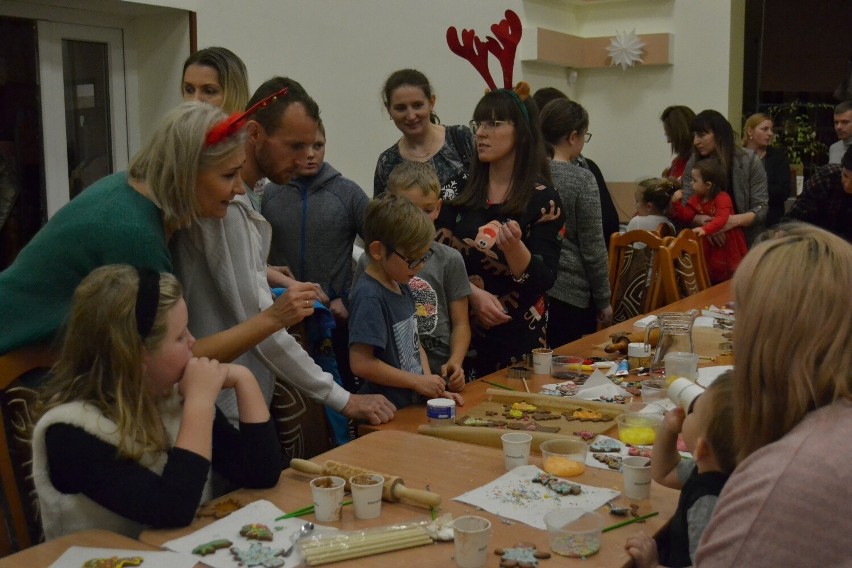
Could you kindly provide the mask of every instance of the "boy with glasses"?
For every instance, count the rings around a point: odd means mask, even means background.
[[[353,373],[365,381],[360,394],[384,394],[398,409],[419,402],[421,398],[449,398],[463,405],[462,397],[446,390],[445,379],[432,372],[418,337],[414,296],[408,284],[431,257],[435,231],[433,223],[408,199],[389,194],[373,200],[367,206],[364,225],[365,255],[368,259],[367,267],[353,288],[350,303],[350,363]]]

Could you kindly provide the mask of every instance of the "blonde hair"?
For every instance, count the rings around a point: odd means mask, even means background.
[[[162,212],[166,228],[172,230],[189,227],[200,217],[196,186],[199,172],[216,165],[229,158],[245,144],[245,134],[244,129],[213,146],[205,146],[205,134],[226,116],[222,110],[207,104],[193,101],[183,103],[169,112],[161,122],[148,142],[133,158],[128,169],[128,176],[145,184],[149,192],[149,197]]]
[[[167,313],[182,298],[182,287],[172,274],[160,274],[159,301],[153,327],[144,342],[138,332],[135,311],[139,282],[138,270],[128,265],[106,265],[93,270],[75,290],[59,359],[52,370],[51,377],[40,393],[35,413],[38,418],[48,410],[61,404],[74,401],[86,401],[117,425],[120,436],[118,454],[138,461],[144,453],[167,449],[168,442],[157,406],[157,400],[143,371],[143,347],[151,353],[163,343],[167,333]]]
[[[746,120],[743,127],[742,134],[741,144],[743,147],[747,147],[749,138],[748,130],[756,128],[761,123],[767,120],[772,121],[771,117],[763,113],[756,113],[749,116]]]
[[[794,223],[778,227],[772,237],[759,243],[746,255],[735,274],[733,283],[737,307],[737,318],[734,330],[733,347],[735,359],[735,431],[739,462],[756,450],[783,437],[799,423],[809,412],[850,396],[852,392],[852,320],[849,313],[849,292],[852,288],[852,246],[838,236],[810,225]]]
[[[704,438],[712,451],[714,459],[722,472],[728,474],[732,473],[736,467],[737,459],[734,443],[734,436],[733,371],[726,371],[715,379],[702,396],[710,395],[709,407],[706,416],[710,417],[707,425],[702,425]]]
[[[671,197],[676,190],[675,184],[670,179],[664,178],[650,178],[641,181],[635,193],[636,200],[653,206],[659,215],[666,215],[670,205]]]
[[[224,97],[221,107],[224,112],[231,114],[245,110],[249,97],[247,71],[244,62],[234,53],[223,47],[209,47],[197,51],[189,56],[184,62],[183,71],[184,75],[189,66],[195,64],[211,68],[217,72],[219,83],[223,90]]]
[[[430,164],[423,162],[417,162],[405,160],[395,167],[388,176],[387,185],[387,191],[397,196],[399,191],[411,189],[420,189],[424,196],[431,193],[440,197],[440,182],[434,169]]]
[[[364,225],[364,239],[367,246],[374,241],[378,241],[404,255],[412,255],[421,253],[435,239],[435,228],[431,220],[416,206],[408,199],[394,195],[386,192],[382,197],[371,200],[366,209]]]

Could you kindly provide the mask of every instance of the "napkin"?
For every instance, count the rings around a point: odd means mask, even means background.
[[[194,568],[198,561],[197,557],[174,552],[160,551],[99,548],[73,546],[66,550],[49,568],[80,568],[86,562],[93,559],[118,557],[122,558],[139,557],[143,559],[143,565],[156,566],[170,568]]]
[[[577,508],[583,511],[593,511],[619,495],[618,491],[580,484],[582,490],[579,495],[562,496],[538,483],[531,482],[534,477],[545,472],[535,466],[528,465],[515,468],[490,483],[458,496],[452,499],[475,506],[499,516],[519,521],[538,529],[545,530],[544,515],[551,510],[566,508]]]
[[[657,319],[657,315],[649,315],[634,322],[634,327],[645,328]]]
[[[586,400],[596,400],[603,396],[607,397],[622,396],[631,397],[630,393],[624,389],[616,385],[605,375],[599,369],[595,369],[584,384],[578,391],[576,397]]]

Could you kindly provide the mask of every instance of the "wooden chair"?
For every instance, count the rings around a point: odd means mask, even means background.
[[[677,235],[677,231],[674,225],[671,221],[665,221],[660,224],[655,232],[661,237],[665,239],[666,238],[673,237]]]
[[[31,477],[32,459],[31,455],[30,436],[32,426],[31,411],[36,398],[36,391],[21,384],[19,379],[30,372],[50,368],[55,361],[55,353],[46,346],[40,345],[20,349],[0,356],[0,447],[0,474],[2,478],[5,523],[7,530],[0,531],[0,555],[4,556],[16,550],[26,549],[41,538],[41,529],[37,518],[35,492]]]
[[[609,272],[613,321],[617,323],[648,312],[662,306],[663,299],[659,283],[659,251],[663,246],[663,240],[653,232],[642,230],[635,230],[620,234],[615,232],[610,238],[609,255]],[[643,247],[636,247],[637,244],[646,245]]]
[[[684,229],[674,238],[668,238],[660,253],[660,279],[665,303],[671,303],[710,287],[709,275],[703,253],[702,243],[692,230]]]

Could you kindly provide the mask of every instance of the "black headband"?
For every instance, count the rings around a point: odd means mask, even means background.
[[[135,307],[135,311],[137,330],[143,342],[151,332],[156,316],[159,302],[160,288],[159,284],[160,278],[160,273],[147,268],[137,268],[139,279],[139,283]]]

